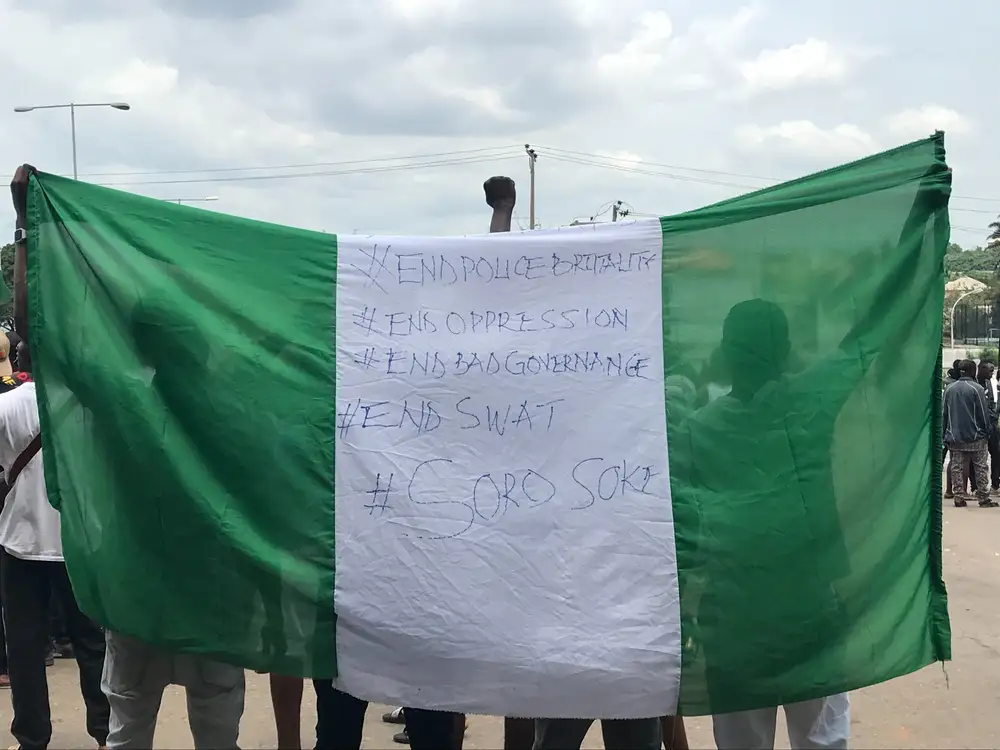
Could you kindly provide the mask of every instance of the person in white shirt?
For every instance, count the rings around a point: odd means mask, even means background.
[[[42,452],[37,450],[18,473],[12,471],[20,456],[40,432],[35,383],[28,382],[0,396],[0,463],[6,476],[14,480],[0,513],[0,571],[13,715],[10,731],[24,750],[48,747],[52,730],[45,661],[49,640],[50,604],[54,595],[64,607],[67,629],[79,667],[81,690],[86,708],[87,731],[101,747],[107,742],[110,707],[100,687],[105,653],[104,634],[78,608],[63,559],[59,513],[49,504],[45,484]],[[28,355],[22,344],[19,354],[22,369],[27,369]]]

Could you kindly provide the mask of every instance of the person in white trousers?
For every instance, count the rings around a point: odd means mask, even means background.
[[[794,750],[847,750],[850,731],[850,709],[848,693],[839,693],[825,698],[783,705],[788,730],[790,747]],[[718,750],[773,750],[776,730],[777,707],[760,709],[726,714],[713,715],[713,729]]]
[[[109,750],[135,750],[152,748],[157,718],[164,690],[170,683],[186,687],[189,724],[196,750],[236,750],[240,724],[244,708],[245,682],[244,669],[198,656],[165,651],[128,637],[108,631],[102,690],[108,699],[111,709],[107,746]]]

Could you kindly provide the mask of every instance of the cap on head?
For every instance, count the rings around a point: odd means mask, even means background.
[[[723,325],[722,350],[732,372],[745,369],[760,372],[783,372],[786,366],[791,345],[788,320],[783,310],[775,303],[757,298],[739,303],[731,308]]]
[[[4,375],[9,376],[13,374],[13,367],[11,361],[11,343],[10,339],[7,335],[6,331],[0,328],[0,376]]]

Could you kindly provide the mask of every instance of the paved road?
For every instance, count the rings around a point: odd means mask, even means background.
[[[1000,694],[1000,557],[1000,509],[949,509],[945,511],[945,564],[951,604],[954,661],[854,694],[853,748],[1000,748],[1000,716],[995,707]],[[49,671],[54,720],[53,748],[88,748],[94,746],[85,733],[74,663],[60,662]],[[244,748],[274,748],[274,733],[266,678],[251,674],[240,745]],[[171,690],[165,698],[156,736],[157,748],[191,748],[182,692]],[[472,750],[502,747],[502,721],[492,717],[472,717],[464,746]],[[389,748],[394,728],[379,722],[383,706],[369,709],[364,748]],[[710,722],[704,719],[688,719],[688,729],[693,747],[713,747]],[[10,717],[9,695],[5,690],[0,696],[0,746],[14,744],[6,731]],[[304,710],[303,724],[306,741],[311,742],[314,712],[310,695]],[[595,728],[588,737],[587,748],[601,748],[599,731]],[[779,728],[779,747],[788,747],[783,728]]]

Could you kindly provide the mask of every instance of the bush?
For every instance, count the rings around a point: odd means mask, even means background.
[[[966,350],[966,358],[978,361],[987,360],[995,364],[998,363],[998,349],[994,347],[987,347],[977,350]]]

